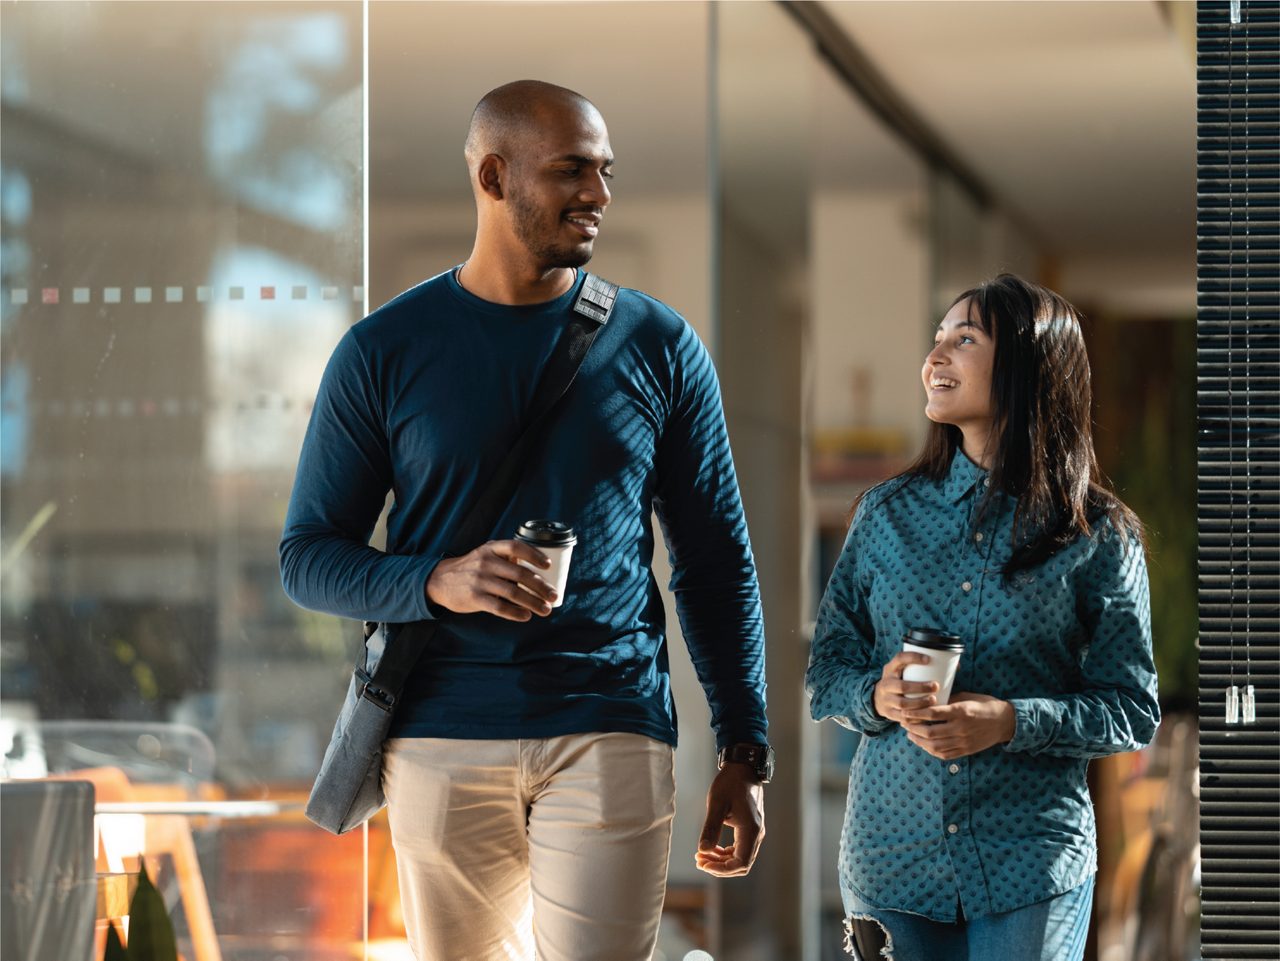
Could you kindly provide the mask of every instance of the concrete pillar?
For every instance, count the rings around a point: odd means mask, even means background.
[[[728,424],[762,589],[766,626],[770,739],[779,757],[778,777],[766,790],[766,839],[757,865],[748,878],[715,883],[715,957],[740,961],[813,958],[817,949],[806,927],[817,914],[807,867],[805,829],[814,795],[805,788],[806,773],[816,768],[805,756],[807,715],[802,683],[808,648],[803,626],[812,616],[810,548],[812,526],[808,492],[805,410],[809,306],[807,300],[811,141],[809,114],[813,53],[802,33],[778,6],[771,4],[713,4],[713,225],[715,249],[715,354],[724,394]]]

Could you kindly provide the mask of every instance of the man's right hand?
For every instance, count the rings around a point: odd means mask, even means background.
[[[884,666],[881,679],[876,683],[873,693],[874,709],[882,718],[899,723],[903,722],[903,711],[931,706],[937,703],[936,694],[939,685],[934,681],[922,682],[903,681],[902,676],[905,667],[911,664],[925,664],[930,660],[927,656],[915,652],[901,651]],[[926,696],[907,699],[908,694]]]
[[[545,616],[551,613],[551,603],[558,599],[554,588],[538,574],[518,562],[525,561],[538,570],[547,570],[552,564],[539,550],[520,540],[490,541],[460,557],[441,559],[425,584],[426,596],[431,603],[455,613],[485,612],[511,621],[526,622],[534,615]]]

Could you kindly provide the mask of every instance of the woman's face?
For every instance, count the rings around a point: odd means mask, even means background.
[[[934,349],[926,357],[921,371],[927,399],[925,413],[932,421],[958,427],[965,436],[965,452],[971,456],[983,454],[994,417],[991,388],[995,343],[969,315],[969,300],[953,305],[937,328]]]

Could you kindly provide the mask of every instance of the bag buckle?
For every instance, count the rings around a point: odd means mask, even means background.
[[[602,279],[588,272],[573,307],[573,311],[603,326],[608,322],[613,311],[620,288],[616,285]]]
[[[357,675],[362,682],[359,692],[359,697],[369,701],[382,710],[391,713],[394,707],[395,699],[393,695],[374,685],[371,678],[362,671],[358,671]]]

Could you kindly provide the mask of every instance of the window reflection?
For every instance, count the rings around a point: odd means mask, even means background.
[[[351,72],[353,52],[349,18],[336,12],[303,14],[266,16],[244,25],[229,48],[205,101],[204,141],[208,171],[216,184],[245,204],[315,231],[338,231],[350,226],[353,158],[358,163],[362,125],[360,98],[334,89],[334,78]],[[331,149],[342,142],[348,146],[347,154]]]
[[[130,752],[186,730],[212,747],[198,778],[173,761],[186,799],[213,806],[202,816],[144,815],[148,864],[173,911],[185,957],[306,957],[347,956],[360,937],[364,893],[357,882],[338,888],[324,881],[326,859],[363,859],[360,838],[329,839],[294,810],[318,761],[354,645],[341,624],[296,611],[280,590],[275,549],[313,392],[332,344],[362,312],[362,12],[359,3],[118,3],[6,5],[3,10],[3,83],[0,202],[4,242],[0,302],[0,740],[6,773],[34,776],[65,771],[94,781],[99,802],[132,805],[168,798],[165,777],[146,778]],[[51,759],[55,724],[80,724],[74,750]],[[118,748],[83,739],[109,723],[131,732]],[[266,808],[229,808],[241,799],[265,800]]]

